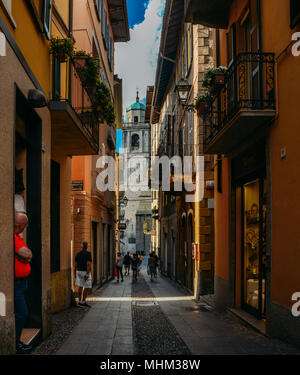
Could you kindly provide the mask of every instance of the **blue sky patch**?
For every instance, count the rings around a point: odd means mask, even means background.
[[[145,12],[148,6],[150,0],[127,0],[127,7],[128,11],[129,25],[130,29],[133,29],[135,25],[142,23],[145,19]]]

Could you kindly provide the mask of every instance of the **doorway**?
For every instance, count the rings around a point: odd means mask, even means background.
[[[33,255],[31,263],[31,273],[28,279],[28,288],[25,295],[29,311],[29,316],[22,334],[21,340],[26,343],[32,342],[33,338],[37,338],[42,329],[42,271],[42,256],[41,211],[41,195],[42,173],[42,123],[41,119],[31,107],[20,90],[16,86],[16,113],[15,136],[15,170],[23,170],[23,176],[15,180],[15,194],[18,194],[24,202],[24,207],[29,220],[29,224],[27,229],[24,233],[24,239],[28,246],[31,250]]]
[[[92,243],[93,247],[92,252],[93,250],[93,285],[96,285],[98,280],[98,223],[96,222],[92,222]]]
[[[242,184],[242,265],[242,307],[247,311],[260,319],[265,317],[266,273],[266,226],[267,202],[266,179],[263,177],[258,177]]]

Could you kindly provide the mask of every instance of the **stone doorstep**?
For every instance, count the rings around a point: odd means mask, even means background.
[[[267,333],[266,332],[266,327],[265,320],[255,318],[254,316],[241,309],[231,308],[227,308],[226,310],[231,317],[238,318],[245,325],[253,329],[258,332],[264,336],[268,337]]]

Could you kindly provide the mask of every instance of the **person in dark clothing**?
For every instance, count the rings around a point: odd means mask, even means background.
[[[133,258],[131,264],[132,269],[133,273],[133,282],[136,281],[137,281],[137,275],[139,263],[140,261],[137,255],[138,254],[133,254]]]
[[[78,297],[79,299],[78,306],[82,307],[90,307],[86,302],[87,291],[92,288],[91,269],[91,263],[92,259],[91,257],[91,253],[87,251],[88,246],[88,242],[82,242],[82,251],[78,252],[75,258],[75,267],[74,271],[76,280],[75,283],[78,287]]]
[[[151,283],[153,280],[154,275],[155,277],[156,261],[156,260],[153,253],[150,253],[150,255],[148,259],[148,267],[150,271],[151,279]]]
[[[132,260],[132,259],[129,252],[128,251],[126,255],[125,255],[123,264],[125,265],[125,275],[129,275],[130,273],[130,267]]]

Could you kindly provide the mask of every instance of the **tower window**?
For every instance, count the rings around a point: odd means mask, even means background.
[[[132,150],[137,150],[139,149],[140,139],[138,134],[133,134],[131,138],[131,146]]]
[[[134,123],[138,123],[138,116],[134,116]]]

